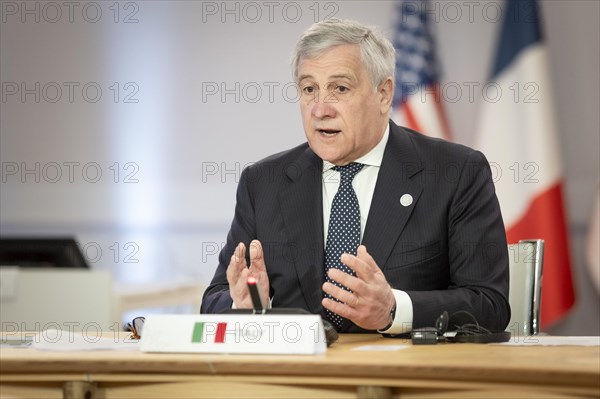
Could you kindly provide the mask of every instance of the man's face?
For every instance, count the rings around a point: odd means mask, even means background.
[[[316,58],[300,60],[298,72],[301,110],[305,133],[311,149],[322,159],[337,165],[345,165],[368,153],[382,138],[388,119],[388,112],[391,104],[393,89],[392,79],[388,79],[375,90],[366,69],[362,64],[358,45],[347,44],[333,47]]]

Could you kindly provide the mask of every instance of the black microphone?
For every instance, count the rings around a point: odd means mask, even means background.
[[[266,310],[261,297],[257,281],[255,277],[249,276],[247,279],[247,284],[251,298],[253,306],[254,313],[264,314]]]

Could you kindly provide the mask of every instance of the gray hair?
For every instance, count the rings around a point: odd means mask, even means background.
[[[377,29],[365,26],[355,21],[349,20],[329,19],[314,24],[306,30],[296,45],[292,60],[292,71],[294,79],[298,83],[298,70],[301,59],[317,57],[334,46],[346,44],[359,44],[361,60],[368,72],[374,88],[390,76],[393,81],[395,74],[395,49],[389,40]]]

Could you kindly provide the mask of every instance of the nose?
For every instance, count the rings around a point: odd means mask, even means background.
[[[318,93],[311,102],[311,115],[318,119],[333,118],[336,116],[336,112],[335,104],[332,100],[332,96],[328,96],[324,93]]]

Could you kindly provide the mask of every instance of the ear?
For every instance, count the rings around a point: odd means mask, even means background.
[[[389,77],[378,86],[378,92],[380,96],[380,110],[382,114],[387,114],[391,107],[393,99],[394,89],[394,83],[393,78]]]

